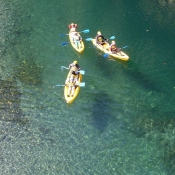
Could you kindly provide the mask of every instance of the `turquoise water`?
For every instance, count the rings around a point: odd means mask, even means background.
[[[63,1],[49,0],[35,1],[14,0],[8,2],[14,6],[13,14],[14,25],[10,43],[6,52],[1,59],[6,60],[9,66],[3,70],[9,72],[1,77],[0,136],[0,169],[1,174],[30,174],[85,175],[137,175],[172,175],[175,169],[175,140],[174,136],[175,130],[175,83],[174,74],[175,38],[174,29],[175,25],[174,16],[175,3],[170,1],[129,1],[111,0],[111,2],[86,0]],[[78,31],[87,29],[91,32],[82,35],[83,39],[95,36],[98,30],[102,31],[105,37],[115,36],[118,47],[129,46],[123,51],[130,56],[130,60],[126,62],[110,58],[103,58],[103,53],[95,48],[91,42],[85,42],[85,51],[81,54],[77,53],[68,43],[65,47],[59,44],[70,41],[67,36],[59,37],[59,35],[68,33],[68,24],[73,22],[78,23]],[[86,84],[72,104],[66,105],[63,94],[63,87],[53,87],[57,84],[64,84],[67,74],[67,70],[61,71],[60,66],[67,66],[74,60],[78,61],[82,69],[86,71],[83,80]],[[1,67],[6,64],[2,62]]]

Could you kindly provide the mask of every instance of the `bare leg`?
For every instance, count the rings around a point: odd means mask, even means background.
[[[75,91],[75,87],[73,85],[71,93],[72,97],[73,97]]]
[[[71,88],[71,86],[69,86],[68,89],[68,98],[70,96]]]

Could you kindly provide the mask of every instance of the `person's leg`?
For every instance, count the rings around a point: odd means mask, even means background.
[[[77,43],[80,41],[75,41],[76,47],[79,48],[79,44]]]
[[[73,96],[75,91],[75,87],[73,85],[71,92],[72,98]]]
[[[81,46],[81,42],[79,40],[78,43],[79,48],[83,48]]]
[[[68,90],[68,97],[70,97],[70,95],[71,87],[69,85]]]

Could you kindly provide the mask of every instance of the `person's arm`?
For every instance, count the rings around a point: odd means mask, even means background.
[[[103,40],[103,42],[107,42],[109,40],[103,37],[105,36],[102,36]]]
[[[109,51],[112,52],[112,45],[109,46]]]
[[[68,83],[68,79],[66,79],[65,84],[67,87]]]
[[[82,69],[81,68],[78,64],[77,66],[77,69],[78,71]]]
[[[82,37],[80,35],[79,40],[80,41],[82,41]]]
[[[69,71],[71,69],[72,65],[70,63],[69,67]]]
[[[99,35],[98,34],[95,38],[97,43]]]

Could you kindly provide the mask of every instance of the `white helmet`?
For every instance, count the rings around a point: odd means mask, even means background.
[[[101,32],[99,31],[96,33],[99,35],[101,35]]]

